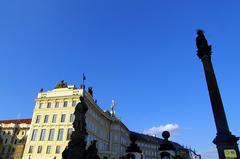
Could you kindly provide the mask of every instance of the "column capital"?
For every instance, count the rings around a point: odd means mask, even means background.
[[[213,46],[209,45],[204,47],[198,48],[197,52],[197,56],[201,59],[205,56],[211,56],[211,49],[212,47]]]

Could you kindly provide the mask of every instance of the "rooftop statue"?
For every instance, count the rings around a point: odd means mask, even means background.
[[[64,82],[64,80],[63,80],[58,83],[57,84],[55,87],[56,89],[61,88],[67,88],[67,84],[68,83]]]
[[[201,58],[205,55],[211,55],[211,45],[208,45],[208,42],[205,37],[203,30],[197,30],[196,45],[198,49],[198,54],[197,54],[199,58]]]

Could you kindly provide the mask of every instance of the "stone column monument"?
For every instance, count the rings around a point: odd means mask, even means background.
[[[230,133],[225,113],[224,108],[219,90],[214,71],[211,60],[211,45],[208,45],[208,43],[206,39],[202,30],[198,30],[197,33],[196,44],[198,49],[197,52],[198,57],[200,58],[203,64],[205,74],[209,93],[210,98],[216,127],[217,131],[217,135],[213,141],[214,144],[216,144],[218,150],[218,154],[220,159],[233,158],[240,159],[239,151],[238,147],[237,142],[240,139]]]

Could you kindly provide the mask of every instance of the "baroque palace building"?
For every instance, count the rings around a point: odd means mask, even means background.
[[[97,140],[98,153],[101,159],[114,159],[125,158],[122,156],[126,155],[126,149],[130,144],[130,135],[134,134],[138,138],[136,142],[142,151],[143,159],[157,159],[160,157],[159,146],[163,141],[162,139],[130,131],[115,115],[114,107],[114,103],[113,101],[111,111],[103,111],[96,102],[93,97],[93,92],[91,87],[86,91],[83,87],[77,88],[73,85],[69,85],[63,81],[60,81],[53,90],[46,91],[40,90],[37,96],[35,107],[33,113],[32,119],[27,119],[4,121],[0,121],[1,125],[0,126],[0,159],[61,159],[63,150],[65,149],[70,139],[71,134],[73,130],[74,113],[75,107],[80,100],[79,97],[84,95],[85,100],[88,106],[88,110],[86,114],[86,123],[88,135],[87,138],[87,146],[89,146],[92,140]],[[173,143],[178,150],[185,149],[176,143]]]
[[[62,159],[61,154],[69,142],[73,128],[72,124],[74,120],[74,110],[76,105],[79,101],[79,97],[84,94],[85,99],[88,105],[88,110],[86,115],[87,131],[88,131],[87,144],[88,146],[93,140],[97,140],[97,147],[101,158],[118,158],[124,155],[126,148],[129,144],[129,130],[114,114],[107,111],[103,111],[94,100],[92,90],[90,87],[88,92],[81,88],[79,89],[72,85],[68,85],[62,81],[53,90],[44,92],[42,89],[37,96],[31,124],[23,156],[23,159]]]

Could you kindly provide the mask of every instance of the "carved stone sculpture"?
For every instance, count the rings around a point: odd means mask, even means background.
[[[71,140],[69,141],[68,146],[67,146],[62,154],[63,159],[84,159],[86,154],[86,138],[87,134],[86,127],[86,113],[88,109],[87,105],[84,100],[84,97],[80,97],[80,101],[75,108],[75,113],[74,111],[75,119],[73,125],[74,130],[71,136]]]
[[[93,141],[92,141],[86,152],[87,152],[86,155],[86,159],[100,159],[98,155],[97,156],[98,150],[96,147],[96,145],[97,141],[95,140]]]
[[[196,44],[198,49],[198,54],[197,54],[199,58],[201,58],[206,55],[211,55],[211,45],[208,45],[208,43],[206,39],[203,31],[201,30],[197,30]]]
[[[67,84],[66,81],[65,83],[63,79],[61,82],[57,83],[57,85],[55,87],[56,89],[61,88],[67,88]]]
[[[100,159],[98,155],[97,156],[98,150],[96,147],[96,140],[92,141],[92,142],[88,149],[86,151],[86,138],[88,134],[86,128],[86,113],[88,109],[88,107],[85,101],[84,97],[80,96],[80,101],[75,108],[75,113],[74,111],[75,118],[73,124],[73,126],[74,130],[71,136],[71,140],[69,141],[68,145],[65,149],[62,154],[63,159]]]

